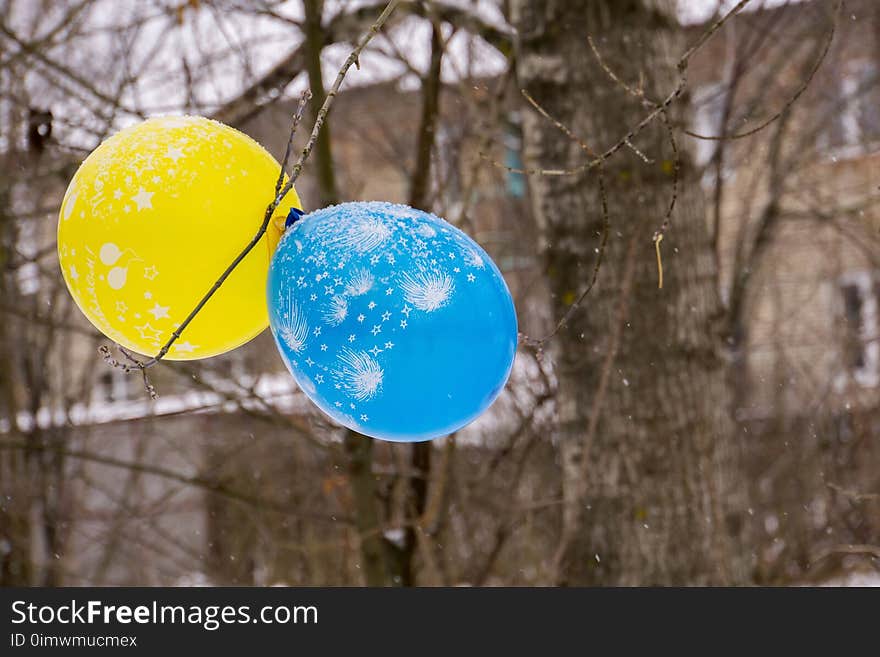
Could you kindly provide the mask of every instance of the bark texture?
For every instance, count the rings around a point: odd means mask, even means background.
[[[550,344],[558,378],[558,435],[563,471],[563,534],[556,561],[556,583],[572,585],[663,585],[744,583],[748,578],[748,556],[743,548],[745,497],[734,474],[739,462],[715,327],[720,309],[716,283],[716,270],[699,181],[690,179],[688,162],[683,160],[677,207],[664,242],[664,288],[659,290],[653,235],[662,223],[672,192],[673,155],[663,124],[658,121],[634,141],[649,163],[632,149],[622,149],[605,166],[610,225],[605,261],[597,283],[580,310]],[[514,0],[511,11],[518,30],[518,82],[553,116],[599,153],[622,137],[650,110],[610,79],[591,50],[586,37],[592,36],[608,67],[632,87],[643,84],[647,98],[662,99],[675,87],[677,60],[687,45],[667,6],[648,0]],[[542,235],[554,317],[561,317],[590,280],[604,223],[595,171],[568,176],[529,176],[533,208]],[[551,122],[529,109],[523,119],[526,165],[554,169],[579,165],[589,157]],[[670,111],[672,122],[682,119],[681,102]]]

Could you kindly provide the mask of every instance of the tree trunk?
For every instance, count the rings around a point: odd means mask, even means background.
[[[321,66],[321,53],[323,49],[325,36],[322,24],[323,0],[304,0],[305,17],[303,29],[305,34],[306,62],[312,99],[309,106],[310,122],[314,123],[326,97]],[[313,162],[314,174],[317,181],[320,207],[339,203],[331,148],[331,135],[329,121],[327,121],[320,132],[314,147],[315,155]]]
[[[700,187],[684,158],[675,215],[663,244],[665,285],[659,290],[653,235],[660,228],[672,193],[673,158],[664,125],[658,120],[637,138],[632,149],[622,149],[604,165],[611,230],[597,284],[564,329],[550,343],[558,380],[558,435],[563,471],[563,534],[557,557],[556,579],[559,584],[646,585],[723,584],[746,582],[748,565],[740,545],[744,531],[745,483],[737,477],[737,452],[724,374],[712,326],[719,314],[715,264]],[[547,111],[599,153],[622,137],[649,112],[643,103],[610,79],[591,50],[586,37],[592,36],[608,68],[632,87],[643,83],[647,99],[662,99],[676,86],[676,61],[686,46],[681,29],[659,0],[514,0],[512,9],[519,36],[518,72],[520,83]],[[604,224],[596,170],[565,176],[529,176],[533,208],[542,236],[554,316],[560,318],[590,281]],[[589,156],[549,120],[529,109],[523,121],[526,163],[530,166],[555,169],[582,164]],[[673,126],[681,117],[680,102],[669,111]]]

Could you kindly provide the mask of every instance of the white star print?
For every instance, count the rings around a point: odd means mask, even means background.
[[[393,292],[393,288],[388,288],[386,291],[386,295],[391,295]]]
[[[401,311],[401,313],[405,314],[408,317],[412,309],[407,305],[405,303],[405,305]]]
[[[451,252],[448,254],[450,259],[454,260],[455,258],[456,257],[454,252]]]
[[[325,286],[325,294],[330,295],[334,294],[336,289],[332,286]]]
[[[143,325],[134,327],[143,339],[153,341],[158,341],[162,333],[163,332],[152,327],[148,322]]]
[[[199,345],[194,345],[187,341],[186,342],[178,343],[174,345],[175,350],[184,353],[190,353],[194,351]]]
[[[351,334],[350,336],[349,334],[348,341],[351,343],[355,341],[356,337],[354,334]]]
[[[327,351],[328,347],[326,344],[322,344],[320,347],[321,351]]]
[[[70,278],[73,280],[78,280],[79,276],[75,266],[71,264],[70,269]]]
[[[400,327],[404,329],[407,328],[407,320],[403,319],[405,320],[401,320],[400,325]]]
[[[383,322],[389,320],[391,316],[391,314],[389,311],[385,311],[381,316]]]
[[[318,336],[321,334],[321,327],[319,326],[315,328],[313,332],[313,335],[317,337]]]
[[[324,379],[323,375],[319,374],[315,376],[315,381],[320,384],[322,384],[324,383]]]
[[[394,347],[394,343],[389,341],[385,343],[385,349],[391,349]]]
[[[310,300],[313,301],[317,300],[317,295],[315,294],[311,294],[310,296]]]
[[[372,349],[368,350],[371,353],[375,356],[376,356],[384,350],[378,347],[379,346],[374,346]]]
[[[151,209],[153,208],[151,200],[154,194],[153,192],[148,192],[141,187],[140,187],[138,193],[130,199],[137,205],[138,212],[144,209]]]
[[[365,320],[365,316],[363,314],[359,314],[357,318],[357,321],[361,323]]]
[[[373,255],[370,259],[370,264],[375,265],[379,262],[380,258],[378,255]]]
[[[144,294],[144,299],[149,300],[153,299],[152,298],[152,293],[148,291],[147,290]]]
[[[372,301],[368,304],[368,308],[371,310],[375,308],[376,306],[375,302],[372,302]]]
[[[126,313],[128,308],[126,304],[122,301],[117,301],[116,304],[116,309],[118,313],[122,314]]]
[[[361,421],[365,422],[369,419],[367,415],[365,414],[361,414],[360,417]]]
[[[376,335],[381,332],[381,326],[379,325],[374,325],[371,331],[372,335]]]
[[[156,320],[169,317],[168,311],[170,307],[166,307],[159,305],[161,304],[156,303],[153,308],[146,311],[152,314]]]
[[[183,151],[178,148],[169,145],[166,151],[165,156],[177,163],[178,159],[184,156]]]
[[[308,365],[310,368],[313,364],[314,366],[314,362],[310,357],[306,359],[307,366]]]
[[[471,273],[470,272],[467,276],[467,280],[470,282],[474,282],[476,277]]]
[[[158,269],[154,266],[149,266],[144,269],[144,279],[151,280],[155,279],[158,274]]]
[[[458,267],[456,267],[452,270],[456,273],[460,273],[460,268]]]
[[[123,194],[121,190],[118,189],[114,191],[113,195],[114,199],[118,200],[122,198]]]

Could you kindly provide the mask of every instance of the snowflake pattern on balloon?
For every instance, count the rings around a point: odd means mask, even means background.
[[[300,312],[296,301],[293,295],[288,295],[286,305],[279,324],[281,326],[280,333],[281,338],[286,345],[296,354],[301,354],[306,345],[306,341],[309,333],[309,328],[304,316]]]
[[[376,359],[365,352],[356,352],[347,348],[343,348],[338,355],[339,364],[338,369],[333,370],[333,377],[351,397],[359,401],[366,401],[373,398],[381,388],[384,372]]]
[[[488,257],[462,232],[435,216],[389,202],[360,203],[349,215],[346,206],[334,206],[308,214],[292,226],[281,239],[270,271],[270,289],[279,302],[271,305],[272,328],[303,391],[324,400],[323,409],[342,424],[367,431],[371,424],[371,403],[382,398],[383,390],[394,375],[385,360],[407,346],[407,335],[422,322],[433,321],[449,309],[465,291],[482,277],[500,275],[487,267]]]
[[[426,312],[432,312],[447,304],[454,290],[454,285],[452,277],[441,271],[428,271],[418,273],[414,275],[406,272],[400,277],[400,286],[404,293],[404,298],[416,308]]]

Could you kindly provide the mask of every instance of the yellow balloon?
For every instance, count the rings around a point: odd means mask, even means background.
[[[58,229],[58,253],[64,279],[77,305],[96,328],[120,345],[146,355],[154,355],[238,254],[256,234],[271,200],[281,165],[254,140],[232,128],[204,117],[155,117],[121,131],[103,143],[86,158],[71,181],[61,206]],[[302,207],[294,189],[279,206],[266,234],[183,332],[166,357],[172,360],[191,360],[224,353],[252,339],[268,326],[266,279],[271,256],[283,230],[283,221],[291,206]]]

